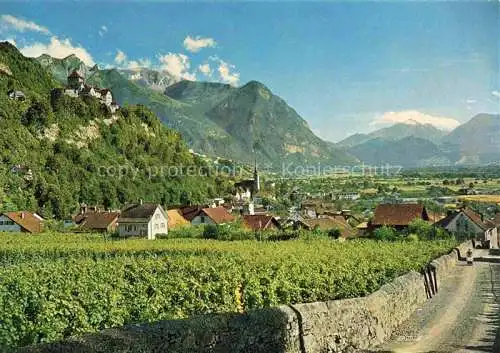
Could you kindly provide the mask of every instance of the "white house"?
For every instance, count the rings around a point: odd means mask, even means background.
[[[127,206],[126,208],[122,210],[119,218],[118,219],[118,231],[120,236],[125,237],[135,236],[146,237],[149,239],[155,239],[157,234],[168,234],[168,217],[166,213],[159,204],[146,203],[142,203]]]
[[[8,93],[9,98],[13,100],[19,100],[24,101],[26,97],[25,98],[25,94],[21,91],[14,90],[10,90]]]
[[[453,234],[466,238],[472,238],[481,243],[480,244],[489,248],[497,248],[499,247],[497,226],[489,221],[483,221],[481,216],[470,209],[466,208],[459,211],[451,213],[446,217],[437,222],[436,225],[441,227]]]
[[[356,192],[340,192],[335,195],[335,199],[338,200],[345,200],[354,201],[360,198],[360,194]]]

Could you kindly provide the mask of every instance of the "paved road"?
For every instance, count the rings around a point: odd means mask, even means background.
[[[461,263],[454,269],[452,274],[442,286],[438,294],[429,301],[395,332],[390,342],[375,351],[381,352],[408,353],[421,352],[429,353],[434,352],[478,353],[489,352],[500,353],[500,262],[476,262],[472,267]]]

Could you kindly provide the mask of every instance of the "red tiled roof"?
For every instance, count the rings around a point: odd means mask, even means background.
[[[273,216],[267,215],[243,215],[243,222],[244,226],[253,230],[263,230],[275,228],[279,228],[280,226],[278,221]]]
[[[81,222],[80,228],[86,230],[106,230],[116,222],[120,214],[119,212],[89,212],[84,214],[84,218]]]
[[[3,214],[21,227],[25,231],[32,233],[38,233],[42,231],[43,227],[43,221],[36,217],[33,213],[25,211],[17,211],[15,212],[7,212]]]
[[[217,224],[221,224],[230,222],[234,221],[234,217],[230,214],[229,214],[225,208],[221,207],[217,207],[213,208],[204,208],[199,212],[202,212],[211,219]]]
[[[380,226],[384,225],[391,226],[408,226],[411,222],[417,218],[425,220],[429,220],[427,212],[423,204],[381,204],[376,207],[371,225]]]
[[[203,208],[208,207],[206,206],[194,205],[196,206],[187,206],[179,207],[179,211],[180,211],[183,217],[189,221],[192,221],[199,213]]]

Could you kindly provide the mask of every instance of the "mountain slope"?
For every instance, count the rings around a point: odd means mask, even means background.
[[[459,164],[470,164],[500,162],[500,115],[486,114],[480,114],[475,116],[467,122],[461,125],[444,137],[443,142],[446,149],[454,149],[460,152]]]
[[[219,125],[242,145],[244,150],[249,151],[255,146],[259,159],[277,160],[292,163],[313,163],[318,160],[327,163],[348,163],[353,160],[339,151],[332,150],[328,144],[313,134],[306,121],[299,116],[295,110],[288,106],[284,100],[272,94],[270,90],[259,82],[252,81],[232,92],[225,98],[206,113],[207,117]]]
[[[379,138],[372,139],[356,146],[349,148],[348,151],[369,165],[380,166],[387,164],[394,166],[412,167],[435,166],[448,165],[452,163],[449,156],[444,153],[438,146],[425,139],[410,137],[406,137],[399,140],[387,140]]]
[[[119,104],[144,104],[157,114],[167,126],[178,130],[191,148],[204,153],[253,164],[254,137],[259,164],[266,167],[281,168],[283,163],[301,164],[323,162],[333,165],[355,163],[355,158],[323,141],[313,134],[303,119],[280,98],[274,95],[260,83],[252,82],[238,89],[225,84],[183,81],[167,87],[164,94],[151,89],[149,85],[130,80],[131,73],[121,73],[116,69],[107,70],[87,69],[87,81],[92,84],[110,88]],[[64,84],[66,80],[61,78],[61,72],[65,72],[71,64],[37,58],[44,65]],[[81,64],[73,63],[77,69]]]
[[[178,133],[165,127],[152,111],[142,106],[126,106],[113,115],[94,98],[73,98],[66,96],[51,96],[51,89],[59,85],[38,62],[24,57],[10,43],[0,43],[0,64],[9,68],[10,74],[0,73],[0,159],[4,168],[0,168],[0,209],[36,209],[46,217],[67,218],[83,202],[116,208],[128,202],[134,202],[141,199],[170,204],[179,203],[181,197],[189,197],[195,202],[203,202],[208,198],[218,195],[218,189],[229,185],[220,179],[217,185],[212,177],[187,177],[159,175],[158,168],[163,167],[207,167],[192,156]],[[26,95],[26,101],[10,100],[5,92],[11,88],[22,90]]]
[[[373,139],[396,140],[402,139],[408,137],[412,137],[426,139],[436,144],[440,143],[442,138],[445,136],[445,132],[429,124],[422,124],[412,121],[405,123],[398,123],[388,127],[380,129],[368,134],[355,134],[337,143],[337,147],[349,148],[363,143]]]
[[[129,80],[134,82],[141,86],[146,87],[159,92],[163,92],[166,88],[176,82],[175,78],[167,72],[163,71],[158,71],[146,68],[138,68],[134,69],[119,69],[118,71]]]

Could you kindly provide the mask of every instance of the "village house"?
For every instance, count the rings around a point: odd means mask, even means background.
[[[145,237],[150,240],[155,239],[157,234],[168,234],[168,218],[167,214],[159,204],[145,203],[140,202],[140,203],[127,206],[122,210],[119,218],[118,219],[118,228],[119,236],[124,237],[129,237],[134,236]]]
[[[17,174],[23,176],[23,179],[27,181],[32,181],[33,179],[33,173],[31,169],[27,166],[25,165],[17,164],[13,166],[12,166],[10,171],[12,172],[10,173]]]
[[[26,99],[24,92],[17,90],[9,90],[7,93],[9,98],[12,100],[16,100],[23,101]]]
[[[268,215],[262,215],[244,215],[242,218],[242,223],[243,227],[254,231],[275,230],[279,230],[280,226],[279,222],[274,216]]]
[[[360,198],[360,194],[357,192],[341,192],[333,195],[333,198],[336,200],[341,200],[354,201],[359,199]]]
[[[500,231],[500,213],[497,213],[494,219],[493,218],[493,222],[496,226],[497,227],[497,231]]]
[[[196,215],[191,219],[191,224],[195,225],[210,224],[214,224],[219,225],[232,222],[236,219],[230,214],[227,211],[224,207],[216,207],[214,208],[204,208],[198,211]]]
[[[430,220],[427,210],[423,204],[406,204],[403,203],[399,204],[380,204],[376,207],[373,218],[369,223],[370,231],[380,227],[387,226],[392,227],[398,230],[405,230],[413,220],[420,219],[426,221]]]
[[[210,206],[211,207],[213,208],[218,207],[223,207],[225,203],[225,202],[224,198],[215,198],[211,201]]]
[[[318,229],[326,232],[330,231],[334,229],[338,229],[342,238],[350,238],[356,236],[357,232],[345,219],[345,218],[339,215],[340,216],[327,216],[314,219],[306,219],[303,221],[305,225],[305,229],[310,230]]]
[[[184,218],[188,221],[191,222],[198,214],[203,208],[207,208],[210,206],[208,205],[189,205],[187,206],[183,206],[177,207],[177,208],[182,216]]]
[[[85,232],[108,233],[113,233],[117,228],[118,219],[120,214],[119,212],[87,212],[80,221],[78,225],[78,230]]]
[[[446,217],[435,223],[438,226],[443,228],[458,237],[465,238],[471,238],[475,240],[477,245],[487,248],[499,248],[498,230],[496,225],[493,221],[487,220],[483,220],[483,217],[469,208],[463,208],[454,212],[450,212]]]
[[[38,233],[42,232],[43,228],[43,218],[37,214],[26,211],[16,211],[14,212],[5,212],[0,215],[0,232],[15,232]]]
[[[168,225],[168,229],[173,229],[181,227],[190,225],[190,222],[187,220],[182,216],[182,212],[178,209],[171,209],[167,211]]]

